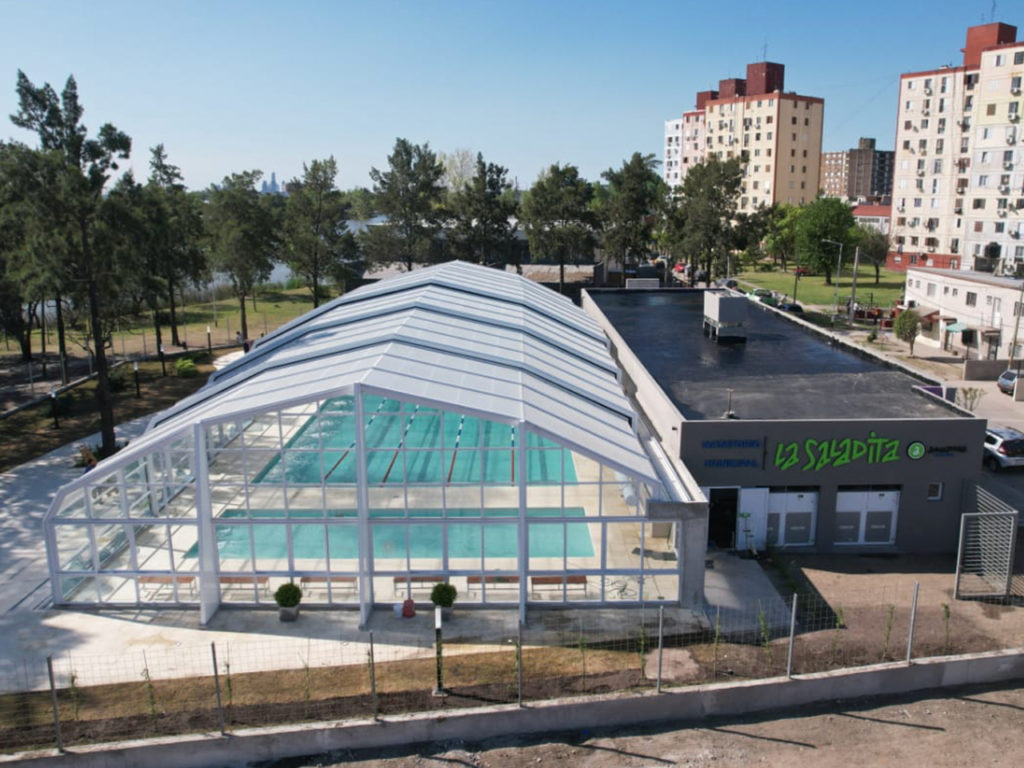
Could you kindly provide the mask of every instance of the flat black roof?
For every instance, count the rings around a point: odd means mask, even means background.
[[[746,343],[718,344],[703,334],[703,291],[679,290],[646,291],[592,290],[589,295],[687,420],[720,419],[726,413],[732,388],[732,409],[740,419],[951,418],[957,413],[912,390],[924,382],[876,360],[829,343],[828,339],[757,303],[749,302]]]

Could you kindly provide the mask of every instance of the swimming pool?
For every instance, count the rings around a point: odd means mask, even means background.
[[[486,519],[509,518],[509,523],[481,524],[479,510],[447,510],[448,525],[416,523],[414,519],[441,518],[441,510],[410,510],[410,520],[395,524],[371,523],[374,558],[404,558],[406,553],[406,528],[409,528],[408,555],[414,559],[441,559],[443,552],[443,529],[447,526],[449,558],[518,558],[518,510],[514,508],[486,509]],[[322,560],[329,555],[332,560],[355,560],[358,556],[358,534],[356,525],[330,525],[325,546],[324,527],[319,512],[289,510],[261,510],[252,512],[253,518],[291,520],[293,553],[296,560]],[[220,560],[250,560],[253,555],[249,540],[251,528],[256,559],[287,559],[287,543],[285,525],[266,524],[246,525],[215,525]],[[553,508],[531,508],[528,513],[529,557],[563,557],[562,524],[541,525],[544,519],[560,515],[581,519],[586,515],[582,506],[561,510]],[[565,552],[570,557],[591,557],[594,553],[587,522],[570,522],[565,524]],[[370,511],[372,520],[396,520],[393,510]],[[245,518],[245,510],[227,510],[220,518]],[[354,513],[346,511],[329,516],[354,518]],[[196,543],[185,556],[194,558],[199,550]],[[453,517],[466,518],[466,522],[450,522]]]
[[[521,437],[513,426],[421,406],[406,406],[402,413],[398,401],[364,394],[367,483],[379,485],[403,482],[416,483],[477,483],[496,484],[516,482],[516,443]],[[318,413],[311,416],[287,443],[284,461],[277,455],[255,476],[254,481],[268,483],[319,484],[323,477],[327,483],[356,483],[355,422],[351,397],[340,397],[325,402]],[[530,433],[527,446],[527,482],[532,483],[577,483],[577,478],[570,452],[552,441]]]

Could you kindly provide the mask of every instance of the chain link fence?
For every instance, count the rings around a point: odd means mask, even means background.
[[[816,591],[728,606],[709,606],[699,613],[668,607],[534,611],[528,628],[519,628],[515,610],[488,615],[483,637],[480,621],[463,608],[442,630],[441,644],[424,621],[411,633],[365,632],[342,641],[312,639],[290,642],[238,642],[186,647],[149,647],[114,656],[63,655],[6,662],[0,675],[0,750],[8,751],[194,732],[226,732],[247,727],[321,720],[380,717],[403,713],[497,704],[513,704],[560,697],[804,674],[881,663],[1015,647],[1024,645],[1024,609],[1019,601],[988,603],[953,601],[946,590],[918,590],[917,585],[902,585],[827,603]]]

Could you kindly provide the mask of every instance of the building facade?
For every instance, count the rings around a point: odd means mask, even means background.
[[[922,327],[915,343],[960,354],[969,359],[1020,359],[1024,345],[1024,335],[1019,326],[1024,281],[977,271],[911,268],[907,270],[906,304],[917,311],[922,319]]]
[[[874,138],[861,138],[856,149],[823,153],[819,186],[824,196],[856,201],[883,202],[891,193],[894,152],[877,150]]]
[[[744,162],[739,205],[740,212],[752,212],[760,206],[776,203],[802,204],[817,198],[820,170],[824,99],[784,91],[784,65],[771,62],[760,62],[747,65],[746,78],[721,79],[717,90],[701,91],[696,96],[696,108],[665,123],[664,180],[671,186],[681,186],[690,167],[714,155],[721,160],[741,158]]]
[[[892,234],[894,240],[887,267],[901,270],[916,266],[955,269],[977,269],[1003,274],[1014,274],[1024,263],[1020,218],[1024,210],[1024,155],[1020,148],[1021,83],[1024,76],[1024,42],[1016,41],[1016,27],[999,22],[969,28],[961,66],[901,74],[893,190]]]

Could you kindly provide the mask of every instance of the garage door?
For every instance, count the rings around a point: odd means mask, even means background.
[[[787,488],[770,488],[767,521],[767,542],[769,546],[805,546],[814,544],[818,503],[818,489],[785,487]]]
[[[846,545],[891,544],[895,542],[896,522],[900,496],[899,488],[882,487],[854,488],[840,489],[837,494],[836,507],[835,543]]]

